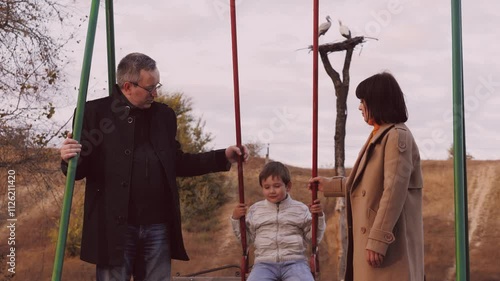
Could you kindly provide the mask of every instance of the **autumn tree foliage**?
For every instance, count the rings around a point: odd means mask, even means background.
[[[215,223],[213,214],[227,199],[226,192],[229,188],[224,173],[214,173],[195,177],[177,178],[180,194],[182,217],[186,229],[191,231],[200,230],[209,230]],[[211,134],[204,131],[205,123],[201,117],[195,117],[192,112],[193,108],[192,99],[182,93],[177,92],[164,94],[158,97],[156,101],[167,104],[175,111],[177,118],[177,138],[184,152],[193,153],[205,152],[211,150],[210,143],[213,139]]]
[[[14,169],[21,175],[17,180],[22,181],[22,189],[17,190],[17,201],[16,208],[20,211],[36,208],[40,212],[47,212],[43,207],[44,199],[57,197],[54,187],[62,184],[57,180],[60,174],[59,165],[51,165],[59,162],[58,151],[47,148],[50,141],[56,137],[64,125],[53,119],[59,102],[64,100],[63,88],[67,87],[63,68],[69,63],[67,46],[74,38],[79,26],[86,19],[74,17],[79,14],[72,10],[70,1],[50,0],[0,0],[0,169]],[[29,238],[43,240],[48,234],[46,227],[34,227]],[[0,205],[4,202],[6,196],[1,196]],[[54,208],[59,208],[57,200]],[[43,263],[39,263],[42,268]]]
[[[55,101],[62,98],[61,88],[64,83],[63,69],[68,61],[64,47],[74,36],[76,26],[84,19],[74,19],[72,12],[59,1],[51,0],[0,0],[0,7],[0,142],[1,146],[16,150],[17,157],[13,159],[0,156],[0,166],[22,164],[32,160],[36,160],[39,153],[33,148],[45,147],[53,137],[57,135],[60,127],[52,118],[56,110]],[[66,32],[53,32],[59,28]]]

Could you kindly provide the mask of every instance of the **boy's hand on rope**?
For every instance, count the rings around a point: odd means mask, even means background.
[[[316,199],[314,202],[314,204],[309,204],[309,209],[311,213],[316,213],[320,216],[323,216],[323,211],[322,206],[320,202],[320,199]]]
[[[232,218],[232,219],[236,220],[241,218],[241,217],[245,216],[247,211],[248,207],[247,205],[243,203],[239,203],[235,208],[233,211]]]

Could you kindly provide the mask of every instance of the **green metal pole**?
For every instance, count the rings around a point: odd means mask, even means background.
[[[467,189],[466,166],[465,130],[464,113],[463,72],[463,61],[461,21],[461,0],[452,0],[452,61],[453,69],[452,73],[453,79],[453,112],[454,142],[454,179],[455,201],[455,234],[456,240],[455,244],[456,250],[456,281],[464,281],[470,279],[469,267],[468,226]]]
[[[107,46],[108,68],[108,87],[109,95],[111,96],[114,86],[116,82],[115,67],[116,63],[115,62],[115,44],[114,37],[115,39],[114,30],[114,23],[113,0],[106,0],[106,17],[107,39]]]
[[[80,82],[79,93],[76,111],[74,118],[73,138],[79,142],[80,138],[83,120],[83,115],[87,94],[89,77],[91,65],[93,49],[95,37],[99,5],[99,0],[92,0],[89,21],[83,64]],[[68,166],[65,192],[63,202],[59,231],[52,277],[52,281],[60,281],[61,279],[64,256],[71,207],[78,156],[71,158]]]

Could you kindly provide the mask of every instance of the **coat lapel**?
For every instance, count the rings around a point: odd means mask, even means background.
[[[351,191],[355,189],[356,185],[364,171],[364,170],[371,155],[371,152],[375,144],[380,139],[385,135],[387,131],[395,125],[391,123],[392,124],[387,124],[381,125],[375,136],[371,137],[371,134],[366,142],[361,151],[351,173],[353,176],[349,177],[349,181],[346,186],[350,186]]]
[[[359,176],[361,175],[365,165],[366,165],[367,157],[366,158],[367,153],[366,152],[369,146],[370,142],[370,138],[368,138],[361,150],[351,172],[351,176],[350,176],[348,181],[347,186],[351,186],[350,187],[351,192],[355,187],[354,183],[358,180]]]
[[[170,143],[170,139],[173,137],[169,135],[169,131],[161,127],[169,126],[168,117],[164,111],[159,110],[158,105],[159,104],[153,103],[150,109],[151,118],[150,119],[150,140],[153,147],[165,170],[168,179],[173,178],[175,181],[175,170],[173,164],[172,159],[175,159],[175,150]],[[176,182],[171,182],[169,185],[173,188],[172,184]]]

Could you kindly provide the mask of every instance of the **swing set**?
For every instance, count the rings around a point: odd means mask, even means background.
[[[469,280],[469,260],[467,214],[465,151],[465,139],[464,120],[462,44],[461,33],[461,0],[452,0],[452,24],[453,94],[454,140],[455,202],[456,245],[456,267],[457,271],[456,280],[461,281]],[[86,101],[99,7],[100,0],[92,0],[81,75],[80,80],[78,101],[74,118],[73,137],[76,141],[80,141],[85,103]],[[63,264],[74,186],[78,156],[69,160],[66,184],[64,195],[52,277],[52,281],[61,281]],[[318,141],[318,66],[319,0],[313,0],[313,75],[312,88],[313,92],[312,157],[312,177],[317,177]],[[238,64],[236,14],[236,7],[235,0],[229,0],[230,10],[233,71],[234,100],[236,135],[236,145],[242,148],[241,133]],[[105,0],[107,41],[108,87],[110,94],[116,80],[115,69],[115,55],[113,7],[113,0]],[[240,266],[240,277],[207,278],[203,277],[174,277],[173,280],[210,280],[245,281],[249,269],[248,248],[246,238],[246,230],[245,215],[240,220],[242,255]],[[316,280],[319,280],[319,257],[317,241],[318,214],[312,214],[312,235],[310,265],[311,271]],[[239,202],[244,203],[243,161],[241,156],[238,160],[238,182]],[[312,185],[312,203],[317,199],[317,185]]]

